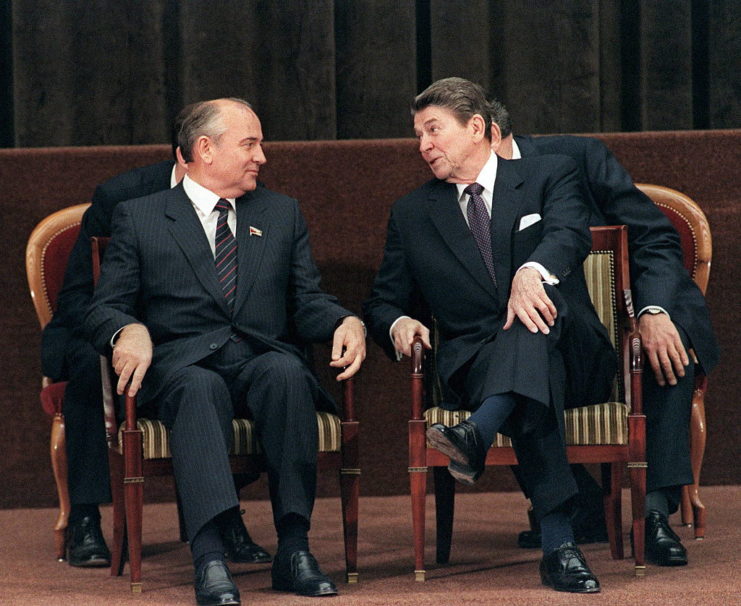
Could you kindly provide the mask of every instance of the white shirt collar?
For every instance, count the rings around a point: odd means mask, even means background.
[[[496,178],[498,162],[498,157],[495,153],[491,152],[489,158],[477,177],[475,181],[484,187],[483,197],[490,202],[493,196],[493,190]],[[466,195],[464,191],[468,184],[456,184],[458,192],[458,198],[460,202]]]
[[[512,160],[517,160],[522,158],[521,152],[519,147],[513,137],[512,144]]]
[[[214,209],[214,207],[220,198],[217,194],[199,184],[186,174],[183,179],[183,186],[185,191],[196,210],[202,216],[208,216]],[[226,198],[231,204],[235,211],[235,198]]]

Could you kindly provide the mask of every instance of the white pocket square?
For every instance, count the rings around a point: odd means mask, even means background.
[[[520,220],[519,227],[518,231],[521,231],[530,226],[536,223],[542,219],[541,215],[537,213],[533,213],[522,217]]]

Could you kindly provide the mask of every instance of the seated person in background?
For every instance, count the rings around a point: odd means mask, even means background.
[[[228,459],[234,416],[248,414],[254,420],[267,468],[278,546],[272,569],[272,587],[312,597],[338,593],[309,550],[308,533],[316,488],[317,427],[315,406],[336,411],[336,405],[320,386],[304,360],[302,343],[333,340],[330,367],[345,368],[337,377],[339,381],[355,374],[366,354],[363,323],[320,289],[320,277],[310,251],[306,226],[296,201],[256,184],[260,168],[265,162],[260,121],[248,103],[239,99],[219,99],[191,105],[183,117],[177,140],[188,171],[180,185],[170,190],[118,204],[100,280],[84,323],[86,335],[100,353],[111,353],[119,393],[138,394],[138,404],[150,407],[171,431],[173,465],[195,569],[195,591],[197,604],[240,604],[239,592],[224,561],[225,546],[219,528],[225,516],[236,515],[238,505]]]
[[[44,331],[42,339],[42,372],[56,381],[68,380],[63,405],[69,488],[71,507],[67,530],[66,555],[68,563],[73,566],[106,566],[110,564],[110,553],[101,531],[99,504],[111,502],[98,353],[82,335],[82,323],[93,293],[90,237],[95,236],[110,236],[112,214],[117,204],[122,201],[143,196],[174,187],[182,180],[186,167],[177,162],[177,132],[181,123],[179,118],[174,121],[172,144],[173,160],[135,169],[114,177],[95,188],[91,207],[84,213],[79,234],[69,258],[56,312]],[[263,548],[253,542],[239,515],[234,515],[222,528],[225,547],[230,559],[235,562],[269,562],[272,558]],[[236,477],[238,486],[250,478]]]
[[[437,321],[440,341],[436,359],[446,408],[473,410],[471,417],[452,428],[437,424],[429,428],[426,436],[432,445],[450,457],[449,472],[466,485],[474,483],[484,471],[485,455],[498,430],[511,435],[526,488],[543,531],[543,558],[539,567],[542,583],[561,591],[593,593],[601,588],[575,543],[569,517],[570,500],[578,492],[567,461],[561,430],[564,400],[577,392],[581,402],[595,402],[607,396],[617,363],[608,337],[590,302],[581,266],[590,249],[589,212],[581,194],[577,168],[572,160],[558,155],[515,162],[500,159],[491,151],[491,122],[488,103],[480,86],[460,78],[447,78],[434,83],[414,99],[412,110],[420,152],[436,178],[394,203],[391,211],[383,260],[364,311],[371,335],[392,356],[409,355],[413,339],[418,336],[429,349],[429,329],[413,317],[415,299],[420,295]],[[571,361],[577,356],[594,364],[579,377]]]
[[[705,374],[717,364],[719,352],[703,295],[683,266],[679,236],[662,211],[634,185],[629,175],[603,143],[596,138],[568,136],[513,136],[510,116],[503,104],[495,100],[490,103],[492,123],[492,147],[499,156],[508,159],[528,158],[548,154],[564,154],[576,160],[592,214],[590,225],[611,225],[624,224],[628,226],[632,296],[637,311],[645,355],[651,367],[643,375],[643,405],[647,420],[646,558],[653,563],[665,567],[687,564],[686,550],[668,523],[668,516],[677,510],[681,499],[681,486],[693,482],[690,455],[689,432],[692,395],[697,364]],[[578,534],[585,542],[606,539],[601,488],[582,465],[574,465],[573,469],[580,493],[574,519]],[[520,546],[537,547],[540,543],[540,533],[525,531],[519,535]]]

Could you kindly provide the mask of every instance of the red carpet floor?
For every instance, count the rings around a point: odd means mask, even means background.
[[[342,582],[344,567],[338,499],[321,499],[316,506],[310,543],[324,570],[338,582],[341,595],[335,598],[309,599],[271,590],[269,566],[231,565],[244,604],[276,605],[323,604],[327,606],[383,605],[572,605],[576,604],[696,606],[741,604],[741,531],[736,523],[741,487],[706,487],[702,495],[708,510],[707,539],[694,542],[691,528],[676,528],[689,552],[690,565],[679,569],[649,566],[645,578],[634,578],[632,560],[613,561],[606,544],[585,546],[584,552],[602,584],[602,594],[577,596],[558,593],[541,586],[537,571],[539,551],[518,549],[515,545],[515,533],[526,525],[525,501],[516,493],[482,493],[459,495],[450,566],[434,565],[432,498],[428,502],[428,579],[424,584],[413,581],[409,497],[361,497],[360,556],[360,584],[347,585]],[[67,606],[157,604],[168,605],[195,604],[188,547],[177,540],[177,522],[174,504],[145,505],[144,593],[130,594],[127,577],[110,577],[108,569],[75,569],[54,559],[51,527],[56,513],[50,509],[0,510],[0,604]],[[272,551],[275,546],[269,503],[262,501],[244,502],[249,529],[255,540]],[[103,510],[105,537],[110,538],[110,509]],[[624,518],[627,526],[627,491],[624,495]]]

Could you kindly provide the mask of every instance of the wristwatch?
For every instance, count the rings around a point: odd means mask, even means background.
[[[655,306],[648,306],[645,308],[645,312],[650,314],[653,315],[657,315],[665,312],[661,307]]]

